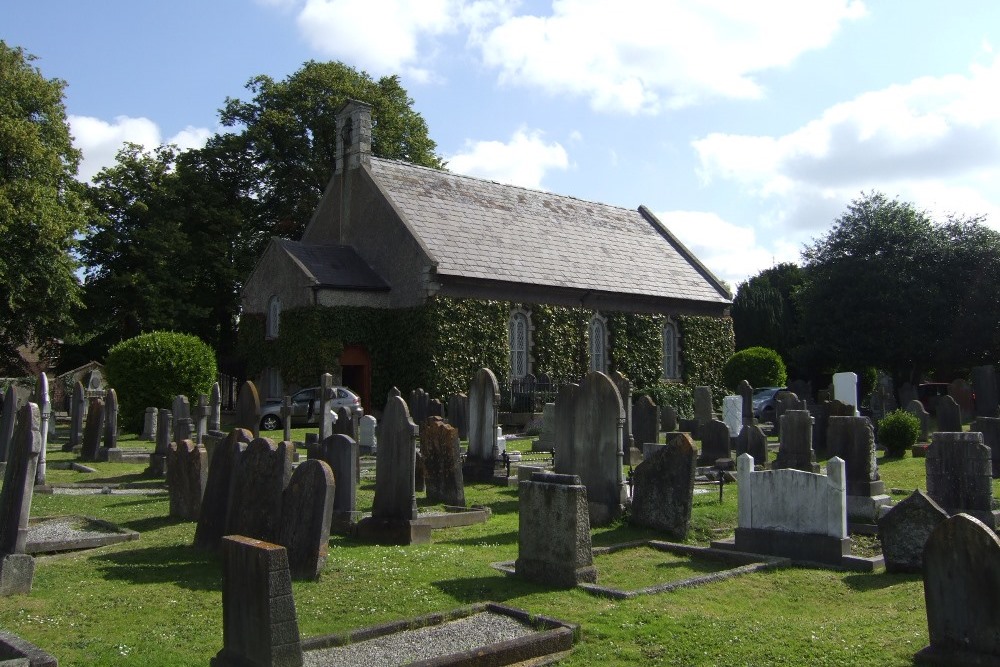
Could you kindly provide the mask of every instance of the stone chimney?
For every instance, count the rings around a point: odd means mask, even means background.
[[[369,164],[371,149],[371,113],[372,107],[366,103],[354,100],[348,100],[339,110],[336,117],[336,129],[337,129],[335,174],[340,174],[347,170],[353,170],[364,164]]]

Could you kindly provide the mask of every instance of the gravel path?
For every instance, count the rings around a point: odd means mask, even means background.
[[[66,516],[39,520],[28,525],[27,543],[35,543],[75,540],[105,535],[116,532],[79,516]]]
[[[97,495],[101,494],[118,495],[160,495],[168,493],[166,489],[121,488],[101,487],[103,488],[88,487],[80,488],[58,487],[54,487],[51,493],[59,495]]]
[[[534,632],[531,628],[508,616],[487,612],[481,612],[464,618],[428,627],[400,632],[344,646],[309,651],[304,654],[306,667],[342,666],[347,667],[394,667],[415,661],[464,651],[528,635]]]

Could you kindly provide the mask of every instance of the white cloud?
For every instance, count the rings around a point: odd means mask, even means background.
[[[176,144],[181,150],[203,147],[212,133],[209,129],[189,126],[164,142],[159,127],[152,121],[144,117],[136,118],[125,116],[118,116],[110,123],[98,118],[72,115],[68,118],[73,138],[74,146],[82,151],[83,155],[77,179],[88,182],[102,169],[114,164],[116,155],[126,142],[137,143],[150,151],[164,143]]]
[[[520,128],[507,143],[498,141],[466,141],[464,151],[446,158],[449,169],[457,173],[492,179],[504,183],[534,188],[541,188],[541,183],[547,171],[553,169],[568,169],[569,162],[566,150],[557,142],[546,143],[540,131]]]
[[[829,108],[816,119],[783,136],[760,136],[712,134],[692,142],[699,159],[699,174],[705,183],[718,180],[735,182],[745,191],[773,204],[773,222],[795,228],[821,228],[827,226],[860,191],[876,189],[912,202],[932,212],[991,213],[1000,208],[1000,58],[987,67],[973,66],[967,75],[919,78],[909,83],[869,92]]]
[[[478,38],[485,64],[498,69],[502,83],[534,86],[550,92],[587,96],[595,110],[657,113],[664,108],[685,106],[710,98],[758,98],[764,93],[753,75],[766,70],[787,66],[805,51],[826,47],[844,22],[864,16],[865,6],[858,0],[761,0],[754,2],[671,0],[621,0],[612,4],[599,0],[554,0],[550,16],[521,15],[507,18]]]
[[[798,261],[801,244],[785,238],[775,239],[767,246],[759,239],[753,227],[737,225],[727,221],[715,213],[679,210],[663,212],[655,214],[694,254],[711,271],[719,278],[728,282],[734,290],[744,280],[777,263]]]

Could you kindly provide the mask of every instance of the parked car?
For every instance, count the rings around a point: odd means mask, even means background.
[[[754,417],[759,421],[774,423],[776,416],[776,404],[775,397],[778,392],[787,390],[787,387],[763,387],[754,389],[752,396],[752,400]]]
[[[311,387],[299,391],[291,396],[291,418],[292,426],[307,426],[319,423],[320,401],[320,387]],[[284,427],[281,411],[282,399],[269,399],[262,405],[260,426],[260,430],[276,430]],[[342,407],[348,407],[355,413],[361,413],[360,399],[357,394],[344,387],[333,387],[334,397],[331,401],[331,411],[335,423],[338,410]]]

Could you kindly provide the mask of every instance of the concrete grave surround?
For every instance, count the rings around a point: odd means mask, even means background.
[[[948,513],[922,491],[917,489],[909,496],[884,513],[878,520],[878,533],[881,544],[887,573],[917,573],[922,571],[924,549],[931,532],[943,521],[948,518]]]
[[[469,424],[469,435],[465,474],[467,479],[475,480],[492,478],[493,473],[493,453],[496,440],[495,435],[498,422],[499,389],[495,375],[489,368],[481,368],[475,375],[470,386],[468,414]]]
[[[515,563],[515,574],[530,581],[549,586],[572,587],[582,582],[597,582],[597,573],[594,567],[588,508],[588,493],[578,476],[549,473],[534,473],[530,479],[519,482],[519,502],[518,558]]]
[[[723,397],[723,420],[729,429],[730,437],[734,438],[738,436],[743,423],[743,397],[736,395],[732,395]]]
[[[788,410],[780,417],[781,427],[779,450],[771,466],[773,470],[790,468],[812,473],[819,473],[819,468],[812,445],[812,416],[807,410]]]
[[[691,515],[696,467],[696,452],[690,436],[683,434],[674,438],[635,468],[633,478],[633,496],[629,519],[631,523],[664,532],[673,539],[682,540],[686,537]]]
[[[969,431],[982,433],[984,444],[991,449],[991,473],[994,478],[1000,477],[1000,418],[994,417],[978,417],[971,423]]]
[[[210,663],[215,667],[298,667],[303,665],[303,655],[286,549],[278,545],[239,535],[223,537],[223,647]]]
[[[939,397],[936,407],[937,427],[938,432],[961,432],[963,429],[963,412],[960,405],[951,395]]]
[[[33,494],[37,463],[42,444],[40,410],[36,404],[28,402],[16,414],[15,427],[4,472],[4,480],[0,496],[0,596],[6,596],[31,593],[35,561],[26,552],[28,525]]]
[[[920,429],[919,442],[927,442],[930,434],[930,415],[919,400],[914,399],[905,404],[905,410],[912,415],[918,418],[920,422]]]
[[[358,443],[348,436],[341,434],[334,434],[309,449],[308,459],[317,459],[323,461],[330,467],[335,483],[331,519],[331,529],[342,533],[359,519],[356,511],[358,460],[359,448]]]
[[[927,493],[950,514],[968,513],[992,527],[999,526],[1000,512],[992,509],[992,474],[991,451],[983,443],[982,434],[977,432],[939,432],[933,434],[925,462]]]
[[[377,450],[377,438],[376,434],[377,428],[377,421],[375,417],[371,415],[363,415],[359,421],[359,433],[357,441],[361,453],[367,455],[373,455]]]
[[[891,499],[885,492],[885,485],[879,475],[873,426],[867,417],[829,417],[827,441],[829,455],[839,457],[845,461],[847,493],[847,509],[850,520],[871,524],[877,521],[883,506],[891,505]]]
[[[927,541],[923,556],[924,593],[930,644],[915,656],[917,664],[954,665],[1000,665],[1000,608],[995,599],[1000,586],[1000,540],[992,530],[974,517],[964,514],[959,514],[943,521],[934,529]]]
[[[295,469],[284,492],[281,508],[281,518],[278,543],[286,548],[291,578],[313,580],[318,579],[328,556],[328,548],[333,508],[335,480],[331,468],[323,460],[306,460]]]
[[[425,484],[427,500],[431,503],[462,507],[466,504],[463,484],[461,455],[459,445],[458,430],[444,422],[441,418],[432,416],[427,419],[421,429],[420,439],[425,473]]]
[[[200,515],[208,473],[208,462],[207,451],[202,447],[189,439],[171,444],[168,450],[166,479],[169,493],[169,516],[189,521],[197,521]]]
[[[850,372],[842,372],[833,374],[833,398],[853,407],[857,409],[859,406],[857,386],[858,382],[858,377],[856,373]]]
[[[622,430],[625,420],[624,411],[618,391],[608,376],[599,372],[593,371],[588,374],[575,393],[572,427],[573,431],[571,458],[573,462],[572,469],[567,470],[557,449],[556,472],[578,475],[587,489],[590,521],[594,525],[604,525],[621,515],[627,496],[623,472]]]
[[[754,424],[750,424],[743,427],[736,441],[736,453],[737,457],[745,453],[753,457],[756,464],[766,468],[768,464],[768,459],[767,436],[760,427]]]
[[[737,388],[737,394],[741,397],[742,418],[744,424],[751,424],[754,422],[753,407],[753,388],[746,379],[741,380]]]
[[[257,388],[252,381],[247,380],[243,384],[238,393],[235,413],[234,428],[244,428],[252,432],[256,438],[259,434],[261,407],[261,402]]]
[[[234,469],[227,506],[225,535],[242,535],[273,542],[278,539],[282,515],[281,510],[283,493],[290,479],[292,470],[292,443],[276,443],[266,438],[256,437],[238,459]]]
[[[80,456],[85,461],[96,461],[97,455],[104,429],[104,401],[100,398],[94,397],[90,399],[87,417],[82,442]]]
[[[209,549],[217,549],[225,533],[226,519],[228,512],[230,489],[234,472],[243,453],[253,438],[252,432],[245,429],[232,429],[214,450],[212,455],[202,499],[202,503],[194,538],[194,546]]]
[[[712,419],[700,426],[701,452],[698,458],[698,465],[707,466],[714,465],[718,459],[730,459],[732,455],[730,433],[729,426],[723,421]]]
[[[644,395],[638,399],[633,407],[633,437],[636,447],[642,449],[646,443],[657,443],[659,439],[659,409],[650,396]]]

